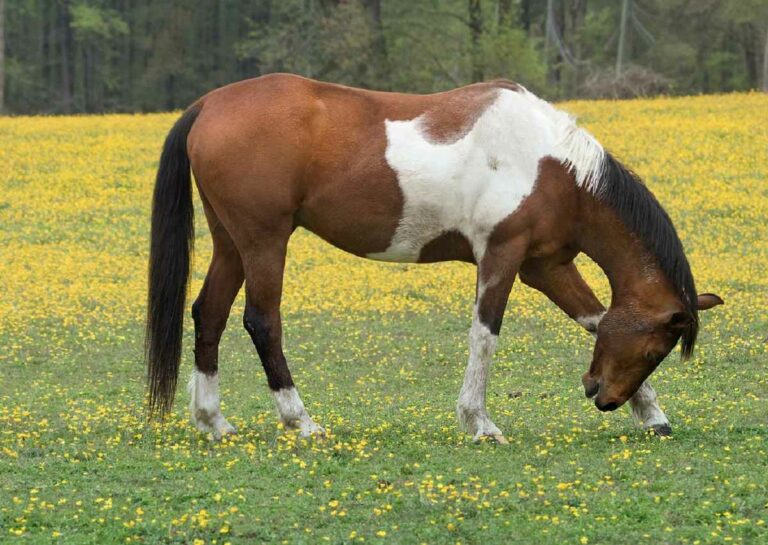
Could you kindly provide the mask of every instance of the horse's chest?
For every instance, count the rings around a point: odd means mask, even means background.
[[[470,242],[476,259],[483,255],[490,234],[496,225],[516,211],[522,202],[532,191],[536,178],[539,158],[525,152],[525,146],[516,146],[506,137],[494,133],[493,127],[483,126],[481,118],[469,133],[452,143],[432,142],[421,132],[418,121],[387,122],[387,141],[386,160],[395,173],[404,199],[402,216],[388,250],[368,257],[391,261],[417,261],[424,246],[446,232],[458,231]]]

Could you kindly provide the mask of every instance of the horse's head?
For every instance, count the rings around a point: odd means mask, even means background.
[[[662,312],[645,310],[633,305],[618,305],[610,308],[598,325],[596,342],[591,365],[582,378],[586,396],[595,400],[596,407],[602,411],[614,410],[626,402],[675,346],[685,330],[691,326],[693,316],[681,308],[675,308]],[[700,294],[698,298],[698,310],[702,311],[723,303],[722,298],[712,294]]]

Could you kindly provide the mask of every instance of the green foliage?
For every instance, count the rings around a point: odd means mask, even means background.
[[[130,28],[115,10],[94,6],[82,1],[70,6],[71,25],[76,37],[84,41],[91,41],[98,43],[103,40],[108,41],[117,36],[127,34]]]
[[[546,74],[546,68],[536,47],[537,43],[528,38],[522,29],[498,25],[494,32],[486,33],[482,42],[482,48],[486,78],[507,78],[522,82],[529,88],[533,90],[544,89]]]
[[[635,95],[659,92],[686,94],[759,88],[766,77],[763,60],[768,31],[768,3],[764,0],[631,0],[624,50],[633,77],[616,77],[615,70],[621,2],[610,0],[552,0],[551,32],[547,33],[547,2],[528,0],[208,0],[15,0],[6,6],[5,62],[7,110],[14,113],[36,113],[164,110],[182,108],[211,89],[233,81],[281,70],[346,84],[386,90],[427,93],[463,85],[479,79],[505,78],[515,80],[549,98]]]
[[[257,60],[262,73],[279,72],[290,72],[351,85],[370,85],[372,80],[373,47],[373,35],[362,6],[358,3],[345,3],[332,10],[322,10],[318,3],[304,0],[285,0],[271,3],[269,20],[255,22],[247,38],[239,44],[237,50],[241,58]]]
[[[387,48],[391,66],[392,88],[410,92],[432,92],[446,89],[468,82],[470,45],[464,12],[458,2],[430,2],[394,3],[385,11],[386,19],[399,22],[396,24],[388,24],[385,28]]]

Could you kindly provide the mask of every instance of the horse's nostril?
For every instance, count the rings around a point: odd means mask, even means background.
[[[591,398],[597,394],[599,389],[599,382],[591,377],[586,372],[582,378],[582,382],[584,387],[585,396],[588,398]]]
[[[599,385],[598,383],[594,383],[594,384],[587,385],[585,388],[585,395],[587,398],[591,398],[597,394],[599,389]]]

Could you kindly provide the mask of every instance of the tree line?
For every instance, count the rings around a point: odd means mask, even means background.
[[[362,87],[410,92],[433,92],[476,81],[502,77],[515,80],[550,99],[577,97],[623,97],[663,93],[685,94],[768,88],[768,0],[0,0],[0,110],[12,113],[54,113],[170,110],[184,107],[211,88],[278,70]]]

